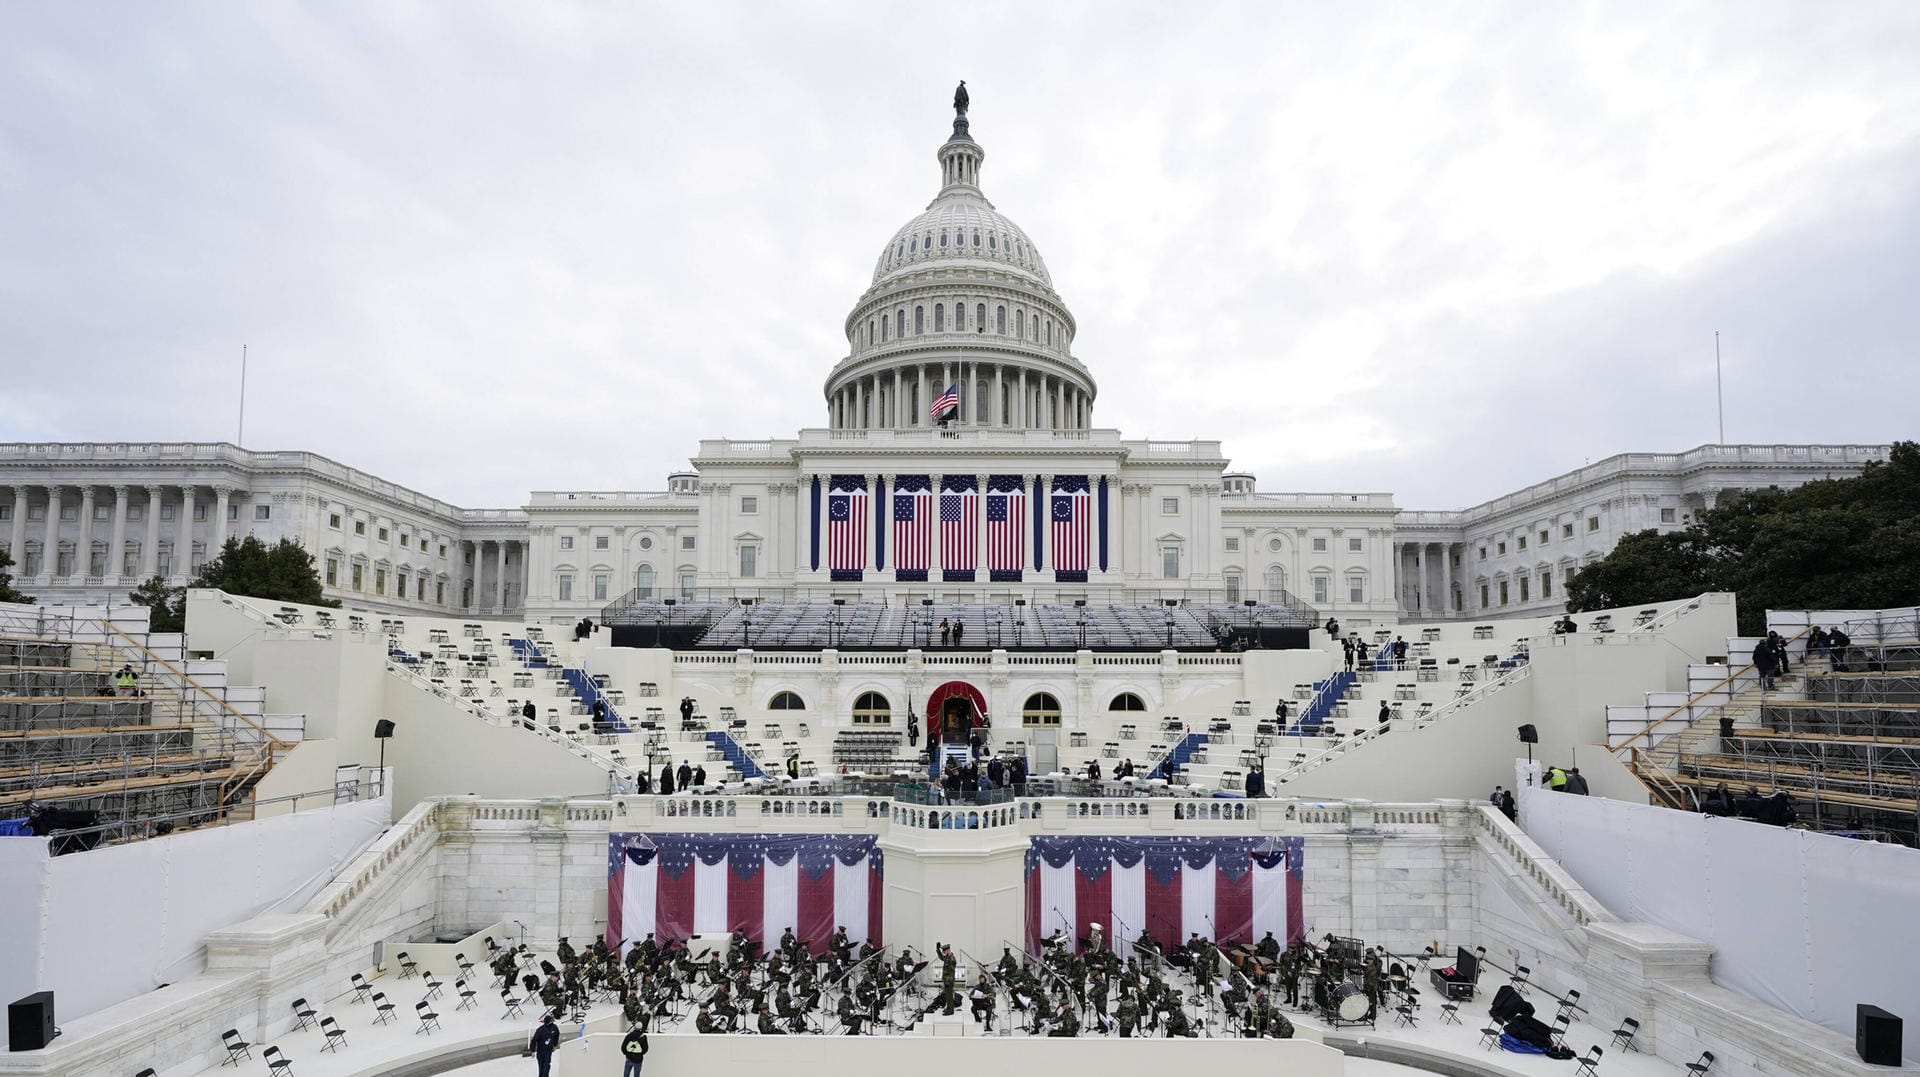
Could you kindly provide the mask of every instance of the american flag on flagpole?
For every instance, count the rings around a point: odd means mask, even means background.
[[[933,495],[927,476],[898,476],[895,481],[895,493],[892,500],[894,561],[897,581],[924,582],[931,563]]]
[[[828,565],[832,578],[839,580],[859,580],[866,563],[869,497],[864,476],[833,476],[828,501]]]
[[[1024,565],[1026,514],[1026,495],[1023,476],[1015,475],[990,475],[987,496],[987,564],[991,580],[998,582],[1018,582]]]
[[[948,476],[943,480],[940,502],[941,532],[941,560],[944,580],[954,582],[971,581],[977,569],[978,497],[975,477],[969,476]]]
[[[1058,582],[1084,582],[1089,567],[1091,546],[1090,535],[1091,498],[1086,476],[1055,476],[1050,501],[1050,513],[1053,562]]]
[[[934,399],[930,411],[931,417],[937,420],[946,412],[958,408],[960,403],[960,398],[957,391],[957,383],[954,383],[943,393]]]

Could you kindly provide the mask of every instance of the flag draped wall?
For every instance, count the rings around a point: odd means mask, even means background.
[[[975,578],[977,563],[979,506],[976,477],[972,476],[950,475],[942,477],[940,498],[942,579],[946,582],[972,582]]]
[[[987,565],[991,582],[1021,582],[1024,564],[1026,497],[1023,475],[989,475],[987,492]]]
[[[880,941],[883,860],[873,835],[765,834],[613,833],[609,839],[607,944],[611,947],[636,944],[652,932],[660,943],[701,934],[741,931],[770,949],[788,927],[816,953],[823,953],[835,927],[844,926],[853,942]]]
[[[1086,583],[1091,556],[1091,526],[1092,503],[1088,478],[1084,475],[1055,475],[1053,479],[1049,510],[1053,564],[1057,582]]]
[[[932,549],[933,494],[929,477],[925,475],[902,475],[895,478],[892,509],[895,579],[901,582],[926,582],[931,565]]]
[[[860,581],[863,577],[867,550],[866,531],[869,498],[866,475],[831,475],[829,485],[827,512],[828,564],[831,579],[837,581]]]
[[[1037,953],[1040,939],[1060,929],[1077,940],[1086,936],[1092,924],[1100,923],[1117,951],[1123,953],[1144,928],[1164,946],[1182,942],[1194,931],[1220,944],[1257,941],[1270,931],[1283,942],[1305,937],[1302,903],[1301,838],[1077,836],[1033,837],[1025,860],[1027,949]]]

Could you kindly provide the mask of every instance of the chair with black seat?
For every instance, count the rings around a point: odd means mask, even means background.
[[[377,1012],[376,1025],[383,1025],[395,1019],[395,1004],[391,1002],[383,992],[375,991],[371,997]]]
[[[431,1009],[430,1005],[426,1000],[416,1003],[416,1013],[420,1020],[420,1027],[416,1030],[416,1034],[426,1033],[430,1035],[432,1031],[440,1028],[438,1014]]]
[[[1411,1004],[1404,1004],[1395,1008],[1396,1024],[1408,1027],[1417,1027],[1417,1019],[1415,1015],[1414,1008]]]
[[[305,998],[295,998],[291,1004],[296,1018],[295,1031],[301,1030],[311,1026],[317,1019],[318,1015]]]
[[[423,978],[425,985],[428,989],[424,999],[431,1000],[442,995],[444,986],[444,982],[436,978],[431,972],[423,973]]]
[[[292,1063],[284,1055],[277,1046],[268,1046],[263,1053],[263,1059],[269,1067],[269,1075],[276,1075],[284,1074],[288,1077],[292,1077]]]
[[[404,980],[417,975],[418,969],[417,962],[411,958],[408,952],[403,951],[398,953],[397,958],[402,970],[400,979]]]
[[[135,1074],[134,1077],[156,1077],[156,1072],[153,1068],[149,1067]]]
[[[1714,1054],[1710,1051],[1703,1051],[1699,1059],[1692,1063],[1686,1064],[1684,1068],[1691,1077],[1701,1077],[1710,1071],[1715,1060]]]
[[[1490,1050],[1498,1045],[1503,1029],[1499,1024],[1482,1027],[1480,1045]]]
[[[1554,1042],[1564,1047],[1564,1038],[1570,1027],[1570,1018],[1563,1013],[1554,1017],[1551,1028],[1551,1034]]]
[[[465,956],[463,952],[456,955],[456,963],[460,970],[461,977],[469,977],[473,975],[475,966],[473,962]]]
[[[1516,965],[1514,971],[1510,977],[1510,984],[1518,994],[1525,996],[1530,976],[1530,967],[1523,965]]]
[[[1618,1046],[1630,1051],[1638,1052],[1638,1048],[1634,1044],[1634,1038],[1637,1034],[1640,1024],[1639,1020],[1632,1018],[1622,1018],[1619,1028],[1612,1031],[1613,1038],[1610,1046]]]
[[[1575,1077],[1580,1077],[1584,1074],[1588,1077],[1597,1077],[1597,1067],[1600,1059],[1604,1052],[1598,1045],[1593,1045],[1586,1056],[1579,1059],[1575,1072]]]
[[[370,984],[361,973],[355,972],[350,976],[350,983],[353,993],[352,1004],[360,1004],[369,1000],[373,990]]]
[[[501,991],[501,999],[505,1007],[501,1020],[517,1019],[520,1014],[521,1008],[525,1000],[524,997],[517,995],[510,987]]]
[[[236,1029],[229,1029],[222,1033],[222,1044],[226,1050],[227,1054],[221,1065],[237,1065],[242,1059],[251,1059],[250,1043],[242,1039]]]
[[[465,979],[457,979],[454,985],[456,992],[462,1001],[457,1005],[456,1010],[464,1010],[476,1007],[477,991],[470,986]]]
[[[322,1051],[333,1051],[340,1047],[347,1046],[346,1034],[344,1030],[332,1016],[322,1017],[319,1026],[324,1038]]]
[[[1566,1017],[1570,1022],[1576,1019],[1581,995],[1580,990],[1569,990],[1566,996],[1559,1004],[1558,1016]]]
[[[1442,1014],[1441,1023],[1461,1024],[1458,1017],[1459,1003],[1451,1001],[1441,1003],[1440,1009]]]

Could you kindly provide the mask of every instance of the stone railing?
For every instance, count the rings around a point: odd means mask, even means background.
[[[308,902],[306,911],[315,912],[336,920],[341,919],[389,873],[412,864],[430,851],[434,843],[430,838],[437,830],[436,813],[439,809],[437,802],[427,802],[415,806],[408,814],[390,828],[331,884]]]
[[[1475,809],[1476,821],[1485,846],[1500,853],[1529,880],[1554,899],[1557,905],[1580,927],[1595,922],[1614,922],[1618,919],[1610,912],[1515,824],[1490,806],[1482,805]]]

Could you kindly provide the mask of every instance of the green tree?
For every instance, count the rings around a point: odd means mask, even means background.
[[[13,585],[13,576],[10,571],[14,563],[8,551],[0,550],[0,602],[23,603],[33,603],[34,599],[15,589]]]
[[[291,539],[282,539],[270,546],[250,535],[242,539],[229,538],[218,557],[202,566],[191,586],[218,589],[234,595],[328,607],[339,607],[339,602],[325,599],[315,560],[306,549]]]
[[[167,586],[163,577],[155,575],[142,583],[131,592],[129,598],[132,603],[147,607],[150,611],[150,630],[154,632],[179,632],[184,630],[184,589]]]
[[[1787,492],[1774,488],[1730,494],[1681,532],[1644,532],[1627,536],[1608,556],[1578,572],[1567,587],[1569,612],[1671,600],[1711,589],[1737,593],[1743,634],[1763,632],[1766,609],[1873,608],[1920,605],[1920,444],[1900,441],[1892,447],[1889,462],[1869,464],[1858,477],[1813,482]]]

